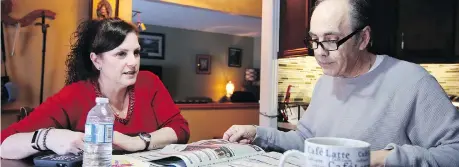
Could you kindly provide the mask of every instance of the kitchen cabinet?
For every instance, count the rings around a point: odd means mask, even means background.
[[[458,36],[459,30],[457,27],[459,23],[458,14],[459,5],[457,0],[445,0],[441,3],[431,0],[386,0],[384,1],[374,1],[376,7],[372,27],[373,46],[370,48],[377,53],[382,54],[386,54],[396,58],[420,64],[429,63],[459,63],[459,51]]]
[[[309,52],[305,47],[303,40],[306,36],[309,30],[309,22],[311,13],[311,9],[316,0],[280,0],[280,18],[279,47],[278,58],[281,58],[297,56],[303,56]]]
[[[444,0],[440,3],[433,0],[376,0],[372,2],[375,7],[372,11],[373,22],[371,22],[372,30],[372,41],[369,50],[377,54],[386,54],[399,59],[421,64],[422,63],[459,63],[459,4],[458,0]],[[310,18],[312,14],[312,9],[316,0],[281,0],[280,17],[279,48],[278,58],[282,58],[298,56],[312,55],[312,52],[304,47],[303,40],[306,36],[309,29]]]
[[[398,30],[396,35],[399,41],[397,50],[398,58],[417,63],[450,63],[459,62],[455,51],[456,49],[456,37],[458,20],[457,13],[458,8],[459,8],[457,0],[444,0],[439,3],[438,1],[428,0],[402,0],[398,2]]]
[[[396,56],[398,43],[396,33],[397,35],[398,25],[396,21],[398,16],[398,4],[397,6],[399,0],[375,0],[377,1],[372,1],[374,6],[379,6],[373,9],[372,21],[370,22],[371,30],[371,40],[369,49],[372,53],[379,54],[384,54],[395,57]]]

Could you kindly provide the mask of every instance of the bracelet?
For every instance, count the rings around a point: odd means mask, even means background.
[[[37,148],[38,148],[39,151],[44,151],[40,146],[39,141],[40,143],[40,138],[42,137],[40,137],[42,133],[45,129],[39,129],[39,130],[36,141],[35,143]]]
[[[44,133],[43,146],[45,150],[49,150],[47,146],[46,145],[46,140],[48,132],[52,129],[53,129],[51,126],[49,129],[48,127]]]
[[[38,145],[38,140],[42,130],[44,129],[39,129],[35,131],[32,138],[31,143],[32,148],[38,151],[42,151]]]

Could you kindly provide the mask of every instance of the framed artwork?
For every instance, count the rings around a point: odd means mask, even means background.
[[[228,50],[228,66],[231,67],[241,67],[242,59],[242,49],[236,48],[231,48],[231,46]]]
[[[165,50],[165,35],[160,33],[143,32],[139,32],[139,43],[141,47],[141,49],[140,54],[141,58],[156,59],[160,59],[164,60]]]
[[[118,17],[119,9],[119,0],[89,0],[91,8],[89,11],[90,11],[90,17],[93,19],[100,19],[109,18]]]
[[[196,73],[199,74],[210,74],[211,72],[211,56],[209,55],[197,55],[196,58]]]

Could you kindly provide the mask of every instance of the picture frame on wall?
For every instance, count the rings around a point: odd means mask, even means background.
[[[228,50],[228,66],[231,67],[241,67],[242,61],[242,49],[238,48],[236,48],[230,47]]]
[[[196,73],[199,74],[211,74],[211,56],[209,55],[197,55],[196,58]]]
[[[89,15],[92,19],[97,19],[114,18],[118,18],[119,12],[119,0],[89,0],[90,5],[91,7],[89,11],[90,12]]]
[[[141,47],[140,56],[141,58],[154,59],[160,59],[164,60],[165,58],[165,35],[161,33],[144,32],[140,32],[139,35],[139,43]]]

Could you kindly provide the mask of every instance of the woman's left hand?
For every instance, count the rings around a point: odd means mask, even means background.
[[[129,136],[121,133],[117,131],[114,131],[113,138],[113,146],[115,150],[122,150],[132,152],[136,151],[143,150],[145,146],[145,142],[142,141],[138,136],[132,137]]]
[[[389,154],[391,150],[379,150],[375,151],[372,151],[371,154],[371,162],[370,166],[373,167],[384,167],[386,158]]]

